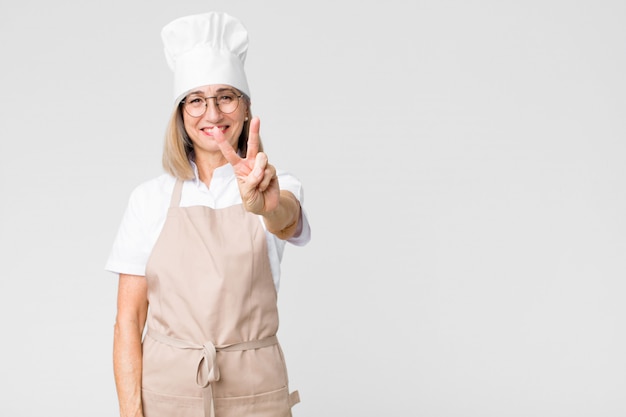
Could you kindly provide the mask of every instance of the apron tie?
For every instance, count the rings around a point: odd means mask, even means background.
[[[207,342],[201,347],[203,351],[203,356],[199,362],[198,367],[196,379],[196,383],[202,388],[206,388],[210,383],[219,381],[220,377],[219,369],[216,362],[216,354],[217,350],[215,346],[211,342]],[[202,364],[204,364],[206,379],[204,382],[200,382]]]
[[[196,379],[197,386],[202,387],[205,417],[215,417],[212,387],[212,383],[219,381],[220,377],[219,368],[217,364],[217,351],[238,351],[251,350],[274,345],[278,343],[277,336],[272,336],[258,340],[242,342],[225,345],[216,346],[210,341],[201,345],[168,336],[148,328],[146,335],[161,343],[174,347],[182,349],[202,350],[203,354],[198,364]],[[202,374],[202,368],[206,376],[203,381],[201,380]],[[300,399],[290,398],[291,401],[295,400],[296,404]]]

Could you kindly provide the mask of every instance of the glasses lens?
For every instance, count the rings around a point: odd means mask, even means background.
[[[206,103],[204,97],[192,95],[185,99],[184,108],[189,115],[193,117],[199,117],[203,115],[205,111],[206,107]]]
[[[216,99],[218,107],[221,112],[226,114],[231,113],[235,111],[238,105],[238,97],[232,92],[226,92],[224,93],[220,93]]]

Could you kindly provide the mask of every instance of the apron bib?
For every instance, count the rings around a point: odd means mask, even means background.
[[[143,342],[142,396],[144,417],[290,417],[292,405],[299,402],[297,391],[289,394],[287,372],[282,351],[276,337],[278,326],[277,296],[267,253],[265,232],[257,216],[246,211],[241,204],[221,209],[214,209],[202,206],[179,207],[183,183],[179,179],[175,185],[166,221],[146,266],[149,308],[147,320],[148,330]]]

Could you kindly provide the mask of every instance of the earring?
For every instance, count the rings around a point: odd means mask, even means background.
[[[248,121],[248,117],[246,116],[244,120],[244,121]]]

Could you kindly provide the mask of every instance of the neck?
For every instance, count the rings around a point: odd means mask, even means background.
[[[207,153],[204,152],[200,153],[195,153],[195,161],[198,171],[199,179],[207,185],[209,188],[214,170],[219,167],[224,165],[228,162],[224,157],[221,152],[213,153]]]

